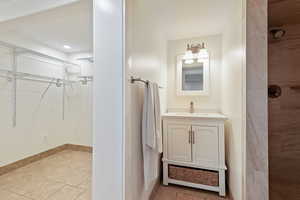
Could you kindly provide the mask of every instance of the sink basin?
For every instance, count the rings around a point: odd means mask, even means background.
[[[172,117],[189,118],[204,118],[221,119],[227,119],[227,117],[219,113],[197,113],[181,112],[168,112],[170,113],[166,113],[162,115],[163,119],[165,117]]]

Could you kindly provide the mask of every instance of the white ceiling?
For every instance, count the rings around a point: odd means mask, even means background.
[[[0,0],[0,21],[6,18],[16,18],[9,20],[0,23],[0,41],[1,39],[1,35],[13,35],[18,38],[29,41],[67,53],[84,52],[92,51],[92,0],[33,0]],[[62,45],[68,45],[73,48],[69,50],[64,49]],[[2,14],[3,8],[6,13],[12,13],[10,17],[8,14]],[[34,10],[34,14],[24,16],[27,13],[32,13]],[[14,16],[23,16],[17,18]],[[26,2],[27,6],[23,3]]]
[[[51,9],[0,23],[0,41],[1,39],[1,34],[16,35],[21,38],[67,53],[75,53],[92,51],[92,0],[81,0],[71,3],[75,0],[0,0],[0,12],[6,9],[6,13],[17,13],[22,16],[26,13],[26,9],[20,10],[20,5],[24,5],[24,2],[28,3],[29,7],[37,7],[31,10],[41,10],[41,1],[48,5],[46,8],[56,7]],[[134,11],[136,16],[134,20],[138,25],[140,20],[147,21],[147,27],[153,31],[158,35],[163,35],[167,40],[195,37],[222,33],[223,29],[226,24],[228,6],[232,6],[234,0],[225,0],[227,1],[214,0],[148,0],[142,1],[134,1],[135,7]],[[72,47],[71,51],[64,49],[62,45],[68,45]],[[64,3],[63,6],[57,7],[57,2]]]
[[[0,22],[19,17],[28,15],[42,11],[61,6],[67,4],[72,3],[79,0],[0,0]]]
[[[235,0],[184,0],[141,0],[139,1],[134,1],[133,10],[135,18],[133,20],[135,24],[141,24],[143,30],[145,29],[149,29],[148,31],[154,32],[158,35],[162,36],[168,40],[197,37],[207,35],[222,34],[224,27],[227,23],[229,7],[233,6]],[[139,22],[145,23],[143,25]]]

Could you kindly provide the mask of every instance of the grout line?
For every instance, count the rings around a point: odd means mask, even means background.
[[[12,194],[16,194],[15,195],[24,197],[25,199],[36,200],[30,197],[28,197],[23,194],[18,193],[14,191],[4,189],[0,189],[2,190]]]
[[[47,196],[45,200],[49,199],[50,197],[51,196],[57,193],[61,190],[63,190],[61,189],[65,187],[65,185],[62,186],[62,187],[54,191],[50,194]],[[39,200],[38,198],[37,200]]]
[[[78,193],[78,197],[77,195],[73,200],[77,200],[80,196],[84,194],[84,192],[87,192],[85,191],[81,192],[79,195]]]
[[[47,197],[45,200],[49,199],[50,198],[60,191],[63,191],[61,190],[67,186],[66,184],[64,185],[59,189],[55,192]]]
[[[78,182],[80,182],[80,183],[76,185],[72,185],[65,182],[66,181],[57,180],[47,176],[40,176],[43,180],[53,182],[54,184],[59,183],[63,185],[51,192],[49,192],[45,200],[49,199],[50,198],[54,195],[61,191],[66,187],[70,187],[79,192],[79,194],[74,197],[74,200],[78,199],[79,197],[90,189],[88,186],[80,186],[91,179],[91,177],[90,178],[89,173],[85,174],[88,176],[84,177],[84,180]],[[23,193],[19,193],[19,191],[16,192],[16,191],[9,190],[9,187],[8,187],[4,189],[3,188],[0,190],[6,191],[13,194],[24,197],[25,198],[29,200],[41,200],[27,196],[28,192],[24,194]],[[56,155],[61,152],[58,152],[52,155],[50,156],[56,156]],[[71,165],[72,163],[72,159],[69,159],[70,163]],[[73,152],[73,150],[70,150],[70,152]],[[53,159],[52,161],[50,160],[49,162],[53,162]],[[33,171],[35,171],[34,169],[33,167]],[[35,161],[38,162],[40,161]],[[21,175],[23,174],[22,172]],[[67,148],[66,150],[68,150]],[[9,174],[8,172],[7,174]],[[1,175],[0,177],[1,179]]]

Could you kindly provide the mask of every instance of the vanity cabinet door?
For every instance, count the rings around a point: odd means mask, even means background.
[[[204,126],[192,126],[193,137],[192,140],[193,145],[192,146],[193,158],[193,162],[201,166],[207,167],[218,168],[219,166],[219,147],[218,132],[218,128],[216,127]]]
[[[192,158],[191,136],[191,127],[192,126],[188,125],[169,124],[167,130],[167,151],[168,159],[173,161],[190,162],[191,162]]]

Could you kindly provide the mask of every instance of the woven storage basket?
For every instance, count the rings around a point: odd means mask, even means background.
[[[168,173],[169,178],[177,180],[189,182],[193,183],[206,185],[211,186],[219,186],[219,179],[218,172],[192,168],[182,167],[179,166],[169,165],[169,175]]]

